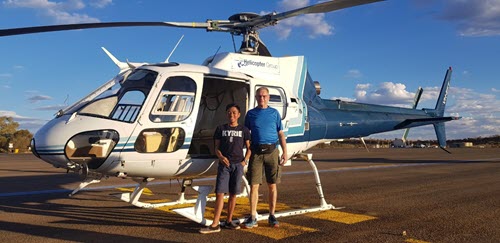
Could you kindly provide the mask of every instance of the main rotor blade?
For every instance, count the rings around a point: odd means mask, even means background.
[[[294,17],[300,15],[306,14],[321,13],[325,13],[346,8],[382,1],[386,0],[334,0],[332,1],[324,2],[306,7],[285,12],[277,14],[270,14],[257,17],[248,22],[242,24],[249,26],[254,26],[259,29],[267,26],[271,23],[273,24],[278,21],[284,19]]]
[[[7,36],[27,34],[36,33],[46,32],[61,31],[69,30],[88,29],[95,28],[118,27],[148,26],[180,27],[187,28],[209,28],[211,24],[203,22],[105,22],[99,23],[89,23],[73,24],[59,25],[41,26],[33,27],[17,28],[0,30],[0,36]]]

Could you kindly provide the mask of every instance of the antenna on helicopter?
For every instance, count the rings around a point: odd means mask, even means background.
[[[126,63],[120,61],[105,48],[103,47],[101,47],[102,49],[108,56],[120,69],[120,71],[125,70],[131,67],[130,66],[130,65]]]
[[[169,63],[169,59],[178,46],[182,40],[184,36],[185,35],[182,35],[175,46],[174,47],[167,58],[164,62],[167,63]]]

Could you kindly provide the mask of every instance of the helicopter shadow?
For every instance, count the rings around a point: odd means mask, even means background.
[[[190,233],[197,232],[200,226],[193,222],[187,220],[172,212],[166,212],[153,209],[144,209],[135,207],[110,196],[108,189],[86,191],[82,191],[72,197],[67,196],[73,190],[67,189],[68,185],[81,181],[79,175],[65,174],[38,175],[24,176],[0,177],[0,185],[10,185],[1,187],[0,192],[0,211],[2,215],[0,222],[0,231],[4,232],[0,237],[0,241],[10,233],[26,235],[26,239],[35,239],[40,236],[45,240],[57,240],[87,242],[100,241],[119,241],[123,240],[134,242],[177,242],[166,239],[156,240],[143,237],[148,235],[143,233],[137,235],[126,233],[133,232],[137,228],[146,229],[150,231],[164,231],[168,229],[178,233]]]

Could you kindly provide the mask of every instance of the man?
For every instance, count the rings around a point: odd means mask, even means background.
[[[250,134],[249,129],[237,123],[240,116],[240,107],[235,104],[228,104],[226,108],[228,123],[218,126],[214,134],[215,152],[219,160],[218,171],[216,181],[216,202],[213,223],[208,227],[200,229],[200,233],[204,234],[209,233],[220,232],[220,225],[219,225],[222,209],[224,205],[224,194],[229,193],[228,205],[227,209],[228,213],[224,227],[231,229],[240,229],[239,225],[234,223],[232,219],[236,203],[236,195],[240,192],[242,179],[244,168],[248,162],[251,154],[250,145]],[[243,148],[246,147],[246,152],[243,157]]]
[[[280,169],[279,165],[285,164],[287,157],[286,139],[283,131],[280,113],[275,109],[267,105],[270,99],[269,90],[265,87],[260,87],[256,92],[255,96],[258,106],[247,113],[245,120],[245,126],[249,128],[251,132],[251,146],[252,152],[247,174],[247,178],[251,187],[250,195],[251,217],[247,218],[243,225],[244,228],[250,228],[257,227],[257,212],[258,194],[259,186],[262,182],[262,169],[265,168],[266,181],[269,188],[269,215],[268,222],[271,227],[279,227],[279,223],[274,216],[277,199],[277,187],[276,185],[279,181],[280,173]],[[275,148],[278,140],[283,151],[281,159],[279,155],[279,150]]]

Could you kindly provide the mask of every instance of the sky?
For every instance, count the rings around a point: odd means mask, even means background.
[[[447,68],[452,66],[453,72],[445,115],[459,116],[463,119],[446,123],[447,139],[455,139],[500,135],[500,4],[500,0],[389,0],[322,14],[308,14],[280,21],[276,26],[261,30],[260,37],[274,56],[305,56],[312,77],[321,83],[322,90],[321,97],[325,99],[339,99],[366,103],[410,107],[418,87],[425,89],[417,109],[434,107]],[[55,32],[4,37],[0,37],[0,116],[10,116],[20,124],[20,129],[27,129],[34,133],[60,109],[75,102],[117,74],[119,70],[100,48],[105,47],[119,59],[123,61],[156,63],[164,61],[183,34],[183,40],[170,58],[171,62],[201,64],[205,58],[217,52],[234,51],[231,37],[228,33],[208,32],[204,30],[161,27],[126,27]],[[106,0],[73,0],[63,1],[41,0],[0,0],[0,29],[47,25],[93,22],[147,21],[202,22],[208,19],[226,20],[231,15],[243,12],[265,13],[286,11],[318,3],[314,0],[259,1],[241,0],[202,1]],[[431,125],[410,130],[409,139],[436,139]],[[402,136],[402,130],[369,136],[372,138],[384,138],[391,139]],[[238,47],[241,39],[236,39]]]

